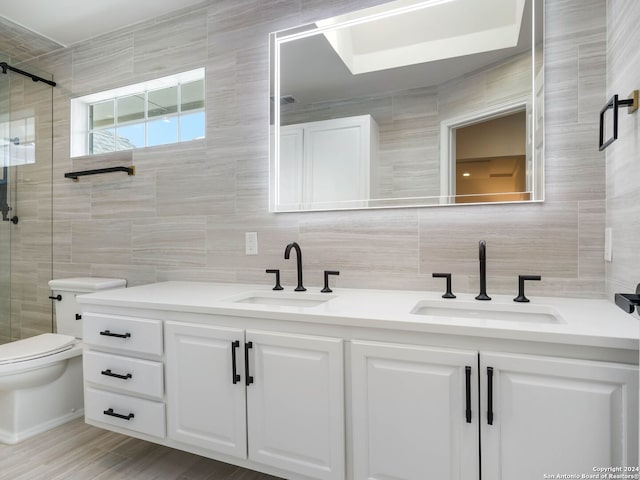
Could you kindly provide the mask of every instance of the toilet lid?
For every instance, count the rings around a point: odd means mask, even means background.
[[[40,335],[0,345],[0,365],[25,361],[50,355],[71,349],[76,339],[72,336],[59,334],[46,333]]]

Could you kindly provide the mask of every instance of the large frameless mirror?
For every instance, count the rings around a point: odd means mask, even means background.
[[[320,210],[542,201],[543,197],[543,0],[397,0],[379,6],[271,34],[271,110],[270,209],[274,212]]]

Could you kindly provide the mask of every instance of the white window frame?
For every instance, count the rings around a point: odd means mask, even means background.
[[[116,105],[115,110],[114,126],[109,128],[117,128],[117,99],[137,94],[143,94],[145,99],[144,118],[130,124],[145,123],[145,145],[137,148],[144,148],[148,146],[147,124],[151,121],[155,121],[156,117],[149,119],[147,105],[148,93],[159,89],[177,86],[199,80],[205,80],[205,68],[199,68],[185,72],[122,87],[78,97],[71,99],[71,126],[70,153],[71,157],[92,156],[99,155],[89,152],[89,134],[94,131],[89,129],[89,110],[91,105],[110,100],[114,101]],[[179,118],[183,115],[181,111],[180,87],[178,93],[178,112],[166,115],[171,118],[175,117]],[[201,110],[190,110],[184,114],[196,113],[200,111],[206,112],[206,87],[205,90],[205,107]],[[178,127],[178,141],[169,144],[182,142],[180,134],[180,121]],[[120,125],[125,127],[129,122]]]

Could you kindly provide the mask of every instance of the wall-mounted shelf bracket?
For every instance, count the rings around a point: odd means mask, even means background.
[[[637,111],[639,106],[639,90],[634,90],[627,99],[620,100],[617,94],[613,96],[600,112],[599,121],[599,150],[602,151],[606,148],[618,138],[618,108],[627,106],[627,112],[631,114]],[[611,109],[613,110],[613,129],[612,136],[605,141],[604,138],[604,117],[606,112]]]
[[[120,166],[115,167],[110,167],[106,168],[89,170],[72,172],[65,173],[63,177],[73,179],[74,181],[78,181],[80,176],[94,175],[99,174],[117,172],[125,172],[129,175],[135,175],[135,166],[128,167]]]

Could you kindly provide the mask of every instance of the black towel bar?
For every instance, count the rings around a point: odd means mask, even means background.
[[[639,98],[639,90],[634,90],[630,95],[628,99],[624,99],[620,100],[617,94],[613,96],[600,112],[599,121],[599,151],[602,151],[617,139],[618,135],[618,109],[625,106],[628,107],[628,113],[631,114],[638,110]],[[609,109],[613,109],[613,127],[612,136],[605,141],[604,138],[604,115]]]
[[[120,166],[115,167],[110,167],[106,168],[89,170],[72,172],[65,173],[64,176],[66,178],[70,178],[76,181],[78,180],[78,177],[83,176],[99,174],[115,172],[125,172],[129,175],[135,175],[135,166],[128,167]]]

